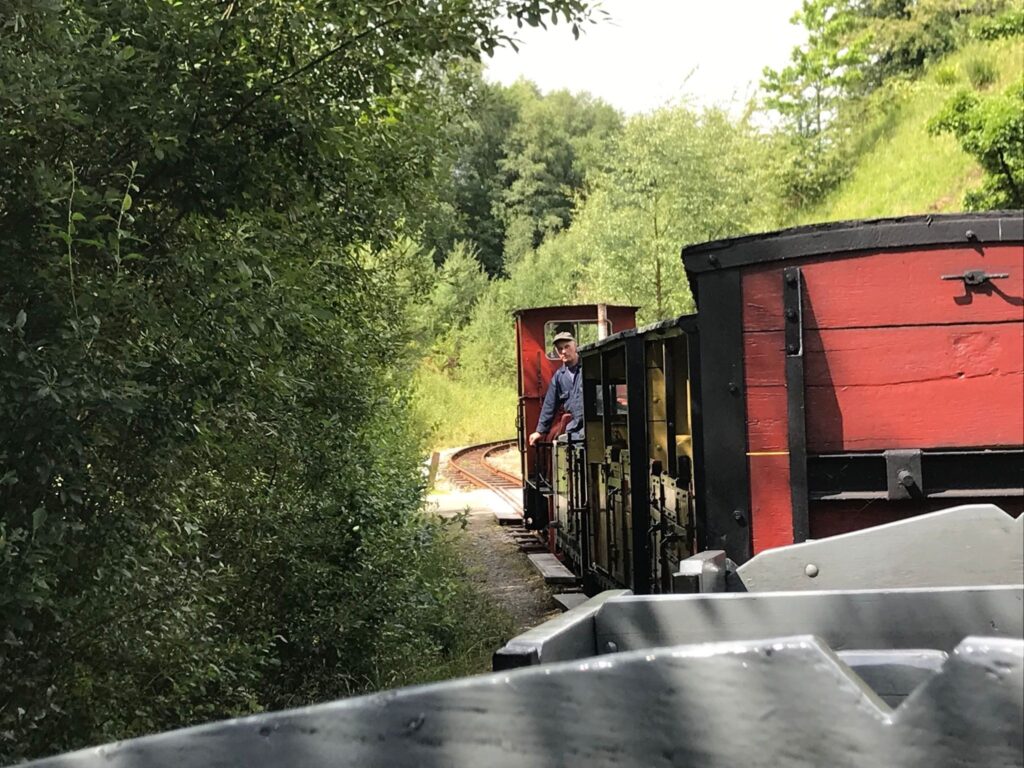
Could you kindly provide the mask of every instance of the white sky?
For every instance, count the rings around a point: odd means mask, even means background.
[[[500,49],[492,59],[484,58],[486,79],[508,85],[521,76],[536,83],[545,92],[561,89],[590,92],[628,114],[649,111],[670,103],[690,102],[702,106],[718,105],[739,108],[755,90],[764,66],[783,67],[793,47],[803,42],[802,30],[788,21],[801,5],[800,0],[604,0],[600,5],[612,18],[590,26],[574,41],[569,25],[514,29],[514,36],[521,41],[519,54],[510,49]]]

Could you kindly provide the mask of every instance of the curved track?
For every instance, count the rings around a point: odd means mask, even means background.
[[[503,440],[464,448],[454,453],[449,460],[449,466],[456,481],[461,480],[472,487],[486,488],[495,492],[518,512],[522,511],[521,496],[522,483],[519,477],[498,468],[487,459],[497,453],[512,449],[516,446],[516,440]]]

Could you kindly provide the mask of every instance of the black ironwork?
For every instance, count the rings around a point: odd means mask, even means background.
[[[978,286],[995,279],[1004,279],[1009,277],[1009,273],[987,273],[982,269],[970,269],[961,274],[944,275],[940,278],[943,280],[962,280],[966,286]]]
[[[647,393],[644,337],[634,336],[625,341],[626,384],[628,393],[627,406],[627,430],[629,449],[629,508],[631,513],[632,587],[635,594],[646,594],[651,591],[650,576],[650,540],[648,529],[650,525],[649,458],[647,427]]]
[[[827,454],[808,457],[808,485],[810,498],[817,500],[876,499],[1007,497],[1024,497],[1024,449],[1014,448],[964,451],[922,450]]]
[[[783,305],[785,320],[785,368],[787,397],[789,469],[790,473],[793,541],[803,543],[809,536],[809,515],[807,485],[807,457],[803,311],[802,271],[797,267],[790,267],[783,270]]]
[[[699,407],[695,416],[699,421],[699,432],[695,431],[695,450],[701,458],[699,472],[698,541],[700,549],[724,549],[730,559],[740,564],[751,557],[750,502],[750,484],[747,460],[746,406],[743,353],[741,276],[737,269],[701,275],[696,294],[700,316],[699,355]]]

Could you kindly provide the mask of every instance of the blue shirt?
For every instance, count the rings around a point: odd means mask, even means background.
[[[559,407],[563,412],[572,414],[572,420],[564,431],[574,439],[581,439],[583,429],[582,365],[580,361],[573,367],[563,364],[553,375],[543,403],[536,431],[544,435],[550,430],[555,412]]]

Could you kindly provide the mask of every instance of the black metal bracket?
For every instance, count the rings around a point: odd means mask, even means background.
[[[909,450],[888,450],[884,452],[886,467],[887,489],[887,498],[891,500],[919,498],[924,496],[924,484],[922,472],[922,451],[917,449]]]
[[[787,390],[788,432],[793,539],[795,543],[806,541],[809,537],[809,517],[805,393],[804,348],[802,289],[802,274],[799,267],[790,267],[783,270],[783,306],[785,321],[786,384]]]
[[[966,286],[978,286],[995,279],[1005,279],[1009,277],[1009,273],[987,273],[982,269],[970,269],[961,274],[944,275],[940,278],[943,280],[962,280]]]

